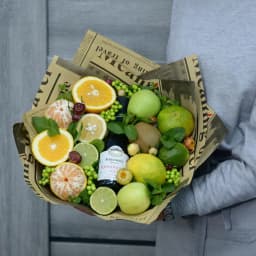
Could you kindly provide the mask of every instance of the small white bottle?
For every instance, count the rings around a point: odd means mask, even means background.
[[[114,145],[109,148],[105,151],[100,154],[99,166],[98,171],[98,186],[106,186],[111,188],[117,192],[120,188],[116,180],[116,176],[118,171],[119,170],[126,167],[126,163],[129,158],[127,154],[125,154],[121,147]]]

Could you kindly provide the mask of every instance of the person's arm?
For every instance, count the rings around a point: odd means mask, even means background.
[[[232,152],[234,159],[225,161],[219,164],[215,170],[208,174],[200,177],[193,180],[192,184],[179,193],[173,200],[171,204],[174,216],[199,215],[204,215],[229,206],[245,201],[256,198],[256,100],[255,98],[249,120],[245,122],[240,123],[237,129],[237,138],[240,138],[237,145]]]

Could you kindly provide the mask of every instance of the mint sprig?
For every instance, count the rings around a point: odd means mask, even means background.
[[[35,116],[37,117],[32,117],[32,124],[36,131],[39,133],[44,131],[47,130],[49,136],[54,136],[60,134],[59,128],[58,125],[55,120],[54,120],[50,118],[43,117],[39,117]]]
[[[94,140],[89,143],[93,145],[97,148],[97,149],[100,154],[104,149],[105,148],[105,144],[103,140],[99,139],[94,139]]]
[[[78,127],[78,122],[76,121],[74,121],[70,123],[67,129],[68,132],[72,135],[74,142],[74,144],[79,140],[83,127],[82,123],[79,127],[79,130]]]
[[[178,142],[182,142],[185,137],[185,129],[182,127],[175,127],[177,128],[172,128],[167,131],[161,135],[160,140],[162,144],[165,148],[169,149],[173,148],[176,144]]]
[[[108,122],[107,126],[108,130],[115,134],[121,135],[119,134],[125,134],[129,140],[133,141],[136,140],[138,135],[136,127],[132,124],[126,124],[122,122],[114,121],[110,121],[112,122]]]
[[[166,198],[167,194],[174,192],[176,188],[174,184],[170,183],[167,183],[167,182],[161,185],[153,182],[151,181],[146,181],[146,184],[150,192],[151,196],[151,204],[154,206],[161,204],[165,198]]]
[[[72,93],[69,89],[67,84],[66,86],[65,82],[64,84],[59,84],[58,86],[59,90],[59,94],[57,98],[57,100],[62,99],[63,99],[73,102],[73,98]]]

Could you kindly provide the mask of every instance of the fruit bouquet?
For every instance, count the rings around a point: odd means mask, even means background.
[[[135,75],[130,70],[128,61],[115,62],[123,54],[135,60],[131,67],[136,68],[143,65],[150,71],[158,66],[131,51],[105,39],[98,42],[101,38],[89,32],[80,46],[77,56],[72,63],[55,57],[48,68],[31,110],[25,113],[23,119],[24,125],[15,125],[14,132],[19,153],[24,166],[24,178],[40,197],[52,203],[67,204],[86,212],[107,220],[122,219],[148,224],[154,221],[181,188],[189,184],[198,165],[207,158],[221,140],[213,131],[223,130],[214,112],[209,108],[203,95],[203,88],[198,77],[198,67],[192,70],[195,77],[186,70],[192,80],[177,79],[173,80],[156,79],[147,81],[138,79],[139,74]],[[102,59],[103,54],[104,46],[103,41],[108,43],[118,54],[114,56]],[[180,68],[195,65],[195,57],[186,59],[186,65],[181,62],[177,63]],[[82,56],[85,52],[88,56]],[[139,73],[145,73],[144,69]],[[96,44],[91,43],[88,38]]]
[[[34,158],[43,166],[42,175],[39,181],[40,185],[47,186],[56,197],[62,200],[85,205],[91,208],[96,214],[107,215],[115,211],[117,207],[125,214],[140,214],[144,212],[150,207],[162,203],[168,193],[175,191],[181,184],[181,168],[187,163],[190,153],[194,151],[194,140],[191,135],[194,129],[194,118],[191,112],[176,101],[161,95],[158,86],[153,83],[149,86],[141,86],[137,84],[128,85],[118,80],[113,81],[109,80],[105,81],[93,76],[85,76],[73,84],[70,90],[66,88],[65,84],[59,84],[59,94],[55,101],[41,109],[39,114],[34,114],[26,119],[25,124],[30,121],[36,133],[31,140],[31,147]]]

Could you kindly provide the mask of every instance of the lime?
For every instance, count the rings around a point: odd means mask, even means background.
[[[192,132],[194,128],[194,119],[192,113],[187,109],[181,106],[173,105],[168,107],[167,107],[160,111],[157,118],[158,123],[158,127],[161,133],[163,133],[167,131],[172,128],[181,127],[185,129],[186,136],[190,135]]]
[[[159,154],[158,157],[166,164],[170,164],[177,167],[185,165],[185,164],[189,158],[189,152],[187,148],[181,143],[177,143],[173,148],[169,149],[163,147],[159,150]]]
[[[107,215],[114,211],[117,206],[117,197],[114,191],[111,189],[107,187],[98,187],[93,193],[90,198],[90,205],[92,209],[96,212],[101,215]]]
[[[96,147],[93,145],[89,143],[84,142],[80,142],[82,143],[78,143],[74,148],[74,151],[76,151],[81,155],[82,159],[80,163],[78,164],[82,167],[90,166],[91,165],[97,161],[99,157],[99,154]]]

